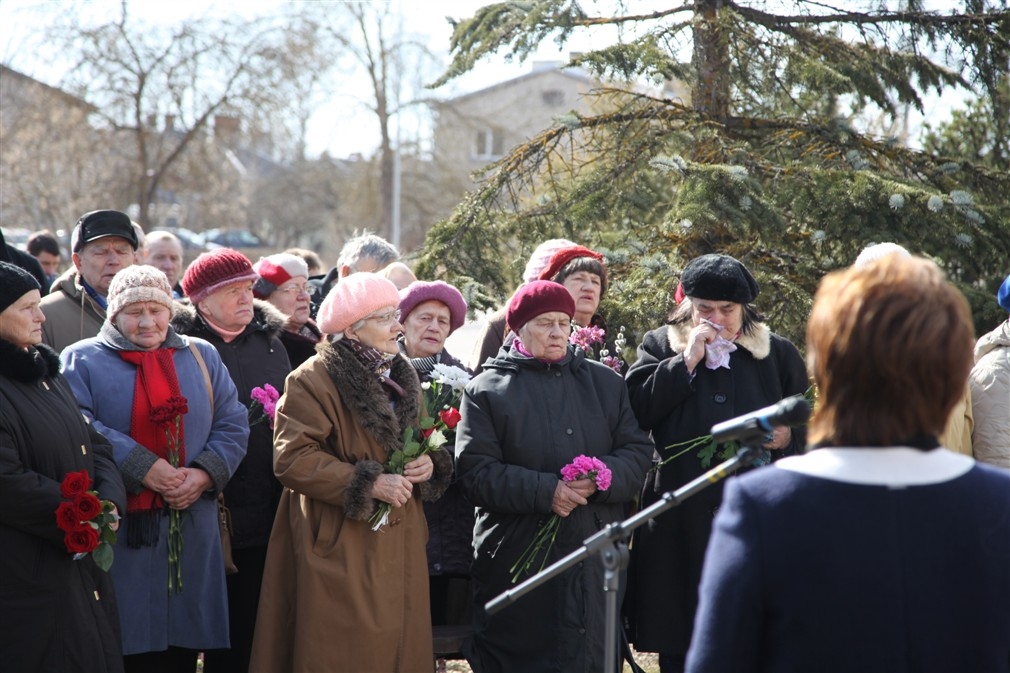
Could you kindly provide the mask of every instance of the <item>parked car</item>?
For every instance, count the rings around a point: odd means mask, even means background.
[[[264,248],[269,247],[267,243],[254,234],[244,230],[235,230],[211,229],[204,232],[201,239],[203,243],[208,249],[212,249],[221,247],[236,248]]]

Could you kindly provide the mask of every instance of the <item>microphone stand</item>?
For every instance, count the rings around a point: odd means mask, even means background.
[[[719,482],[740,468],[749,464],[757,458],[761,439],[754,439],[754,445],[744,444],[736,456],[722,463],[678,489],[664,493],[659,500],[626,520],[611,523],[585,540],[582,546],[538,573],[512,588],[507,590],[484,605],[489,616],[503,609],[534,589],[562,573],[592,555],[599,555],[604,568],[604,585],[606,614],[605,629],[605,673],[616,673],[617,658],[618,608],[617,602],[620,586],[620,572],[628,566],[629,554],[627,543],[632,531],[710,485]]]

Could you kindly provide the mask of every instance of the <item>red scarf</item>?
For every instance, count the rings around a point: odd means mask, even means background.
[[[177,466],[185,466],[184,427],[184,415],[188,412],[187,401],[181,394],[174,363],[174,349],[162,348],[150,351],[119,351],[120,357],[125,361],[137,366],[131,417],[130,436],[139,444],[159,457],[172,462],[169,451],[178,450]],[[131,516],[127,542],[130,547],[149,546],[157,541],[164,502],[160,495],[145,487],[139,494],[129,494],[127,501],[127,514]]]

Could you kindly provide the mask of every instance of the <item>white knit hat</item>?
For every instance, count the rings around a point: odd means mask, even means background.
[[[553,255],[557,252],[563,249],[572,247],[576,245],[575,243],[566,239],[551,239],[540,244],[532,253],[525,268],[523,275],[523,279],[524,283],[528,283],[539,278],[540,274],[548,265]]]
[[[167,307],[169,311],[173,310],[172,290],[165,273],[155,267],[144,265],[133,265],[120,270],[114,277],[110,285],[107,297],[108,302],[107,315],[109,322],[113,321],[118,313],[128,305],[133,303],[149,301],[159,303]]]
[[[903,257],[911,257],[911,253],[907,249],[902,246],[892,242],[885,242],[868,246],[861,251],[854,263],[854,266],[858,267],[880,259],[891,254],[897,254]]]
[[[280,253],[261,258],[253,265],[253,269],[260,278],[254,285],[254,293],[257,298],[266,299],[281,285],[294,277],[301,276],[308,277],[308,267],[306,262],[301,258],[289,253]]]

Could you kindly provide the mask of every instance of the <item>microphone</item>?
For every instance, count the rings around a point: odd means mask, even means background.
[[[714,442],[719,443],[735,440],[743,442],[765,436],[776,427],[785,426],[792,427],[804,424],[810,416],[811,410],[809,403],[801,394],[783,399],[778,403],[714,425],[711,430]]]

